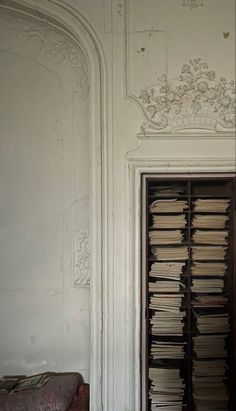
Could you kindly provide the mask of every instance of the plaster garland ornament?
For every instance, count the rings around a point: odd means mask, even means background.
[[[74,286],[83,286],[88,287],[90,283],[90,240],[89,231],[88,227],[83,227],[76,235],[76,239],[75,262],[75,273]]]
[[[222,76],[218,81],[215,71],[209,70],[207,62],[203,62],[201,58],[196,58],[183,65],[180,73],[178,77],[174,79],[168,79],[165,73],[158,78],[158,83],[143,90],[138,98],[146,118],[148,121],[143,124],[141,128],[142,133],[164,130],[173,132],[188,129],[200,129],[217,132],[219,128],[227,131],[235,129],[235,80],[228,81]]]
[[[197,8],[201,6],[204,6],[204,0],[183,0],[183,5],[184,7],[188,7],[192,9]]]
[[[77,83],[81,97],[85,97],[88,92],[88,68],[86,63],[86,59],[83,52],[79,47],[69,36],[65,35],[62,31],[56,30],[48,25],[41,22],[36,23],[26,19],[18,18],[14,16],[6,16],[4,15],[0,22],[0,28],[9,30],[12,32],[24,34],[30,39],[39,39],[41,44],[40,47],[40,51],[53,63],[58,64],[67,63],[70,67],[76,71]]]

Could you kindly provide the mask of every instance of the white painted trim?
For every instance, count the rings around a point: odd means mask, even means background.
[[[200,131],[196,134],[196,130],[193,134],[184,132],[180,133],[180,132],[175,134],[169,133],[144,133],[146,134],[138,133],[136,137],[140,140],[173,140],[171,139],[178,140],[198,140],[202,139],[206,140],[210,139],[210,140],[214,139],[231,140],[235,140],[236,136],[234,131],[230,132],[205,133],[204,133]]]
[[[128,224],[129,230],[128,237],[127,281],[126,279],[127,296],[128,317],[127,320],[127,340],[131,344],[126,344],[127,358],[129,359],[127,369],[131,370],[129,384],[127,387],[130,397],[129,410],[136,411],[140,411],[140,399],[141,395],[140,384],[140,334],[141,328],[140,303],[141,283],[140,279],[141,275],[141,252],[140,248],[141,236],[141,177],[143,173],[190,173],[221,172],[235,173],[235,159],[222,158],[218,159],[214,158],[204,159],[197,158],[193,159],[168,159],[166,158],[163,163],[163,159],[157,159],[149,160],[145,159],[127,161],[127,214],[129,219]],[[132,299],[127,292],[132,288],[133,294]],[[165,161],[166,165],[163,167]]]

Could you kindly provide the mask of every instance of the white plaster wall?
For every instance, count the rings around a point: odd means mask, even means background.
[[[103,260],[102,285],[101,295],[102,307],[102,322],[99,324],[99,312],[92,311],[92,321],[96,328],[102,327],[102,338],[93,342],[94,346],[101,344],[102,350],[101,372],[102,376],[100,391],[92,393],[94,403],[102,394],[102,401],[97,403],[93,411],[138,411],[139,407],[139,267],[139,184],[141,171],[159,172],[178,171],[232,171],[235,167],[235,134],[232,127],[226,128],[220,126],[218,121],[221,114],[216,103],[214,128],[209,129],[199,128],[197,123],[186,129],[175,130],[169,116],[166,128],[155,128],[139,97],[142,90],[154,87],[156,93],[159,78],[164,73],[170,79],[177,79],[184,64],[189,64],[190,59],[201,58],[201,62],[208,64],[209,71],[215,72],[214,83],[209,82],[209,88],[215,87],[223,76],[228,83],[235,77],[235,23],[234,19],[235,5],[234,0],[203,0],[203,5],[196,8],[183,7],[184,0],[103,0],[63,0],[54,2],[55,6],[59,4],[68,7],[72,14],[77,12],[81,14],[91,27],[97,43],[102,49],[104,65],[101,69],[102,87],[102,109],[97,104],[97,109],[104,114],[102,132],[106,137],[103,142],[103,228]],[[74,295],[81,294],[83,300],[78,299],[71,301],[70,310],[76,313],[79,306],[88,315],[88,301],[86,291],[73,289]],[[84,350],[86,359],[89,336],[86,331],[81,333],[84,339],[82,343],[77,341],[78,333],[68,338],[67,342],[60,352],[65,353],[65,347],[71,343]],[[63,128],[65,136],[70,127],[68,116]],[[52,1],[44,0],[42,4],[52,9]],[[63,198],[70,202],[71,195],[66,191]],[[22,0],[33,5],[38,3],[34,0]],[[95,374],[92,381],[101,380]],[[67,367],[69,363],[66,358],[63,367]],[[85,319],[81,322],[85,328],[87,323]],[[65,187],[68,187],[69,180],[65,180]],[[39,353],[43,351],[39,344]],[[19,360],[20,356],[16,354],[15,358]],[[181,106],[176,102],[176,109]],[[52,150],[55,156],[55,146]],[[13,351],[17,349],[14,343]]]
[[[0,119],[0,206],[1,210],[0,235],[0,259],[1,263],[0,278],[0,317],[1,331],[0,354],[0,374],[37,373],[48,370],[59,371],[80,371],[86,381],[89,377],[89,349],[90,329],[88,272],[81,270],[81,264],[89,265],[83,247],[87,247],[89,227],[89,198],[90,184],[89,169],[90,165],[88,127],[88,93],[82,93],[78,80],[79,74],[65,57],[69,45],[76,56],[83,58],[82,52],[64,35],[39,21],[1,9],[0,20],[0,76],[1,80],[0,89],[1,100]],[[67,42],[66,48],[62,42]]]

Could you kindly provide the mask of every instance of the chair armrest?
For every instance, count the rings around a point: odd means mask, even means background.
[[[77,397],[70,407],[68,411],[89,411],[89,384],[82,384],[79,388]]]

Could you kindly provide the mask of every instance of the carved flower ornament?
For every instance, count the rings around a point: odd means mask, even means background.
[[[177,79],[168,79],[166,75],[162,74],[158,79],[158,83],[141,91],[139,99],[148,122],[143,124],[143,132],[148,129],[154,129],[161,130],[168,127],[174,131],[186,129],[196,129],[217,130],[217,125],[227,129],[233,129],[235,126],[235,81],[228,81],[223,77],[217,80],[215,71],[208,69],[208,64],[198,58],[193,60],[189,60],[189,64],[183,64],[180,75]]]

